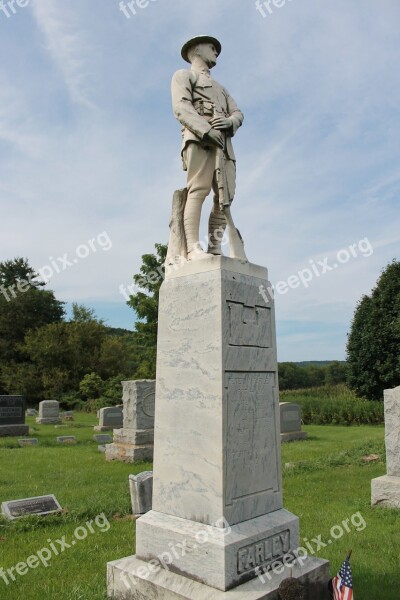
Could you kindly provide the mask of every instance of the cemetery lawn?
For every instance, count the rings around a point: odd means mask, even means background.
[[[15,438],[0,439],[0,501],[54,493],[64,509],[64,514],[45,518],[31,517],[12,522],[0,519],[0,568],[11,569],[52,544],[61,551],[63,537],[68,545],[75,539],[75,544],[52,556],[47,567],[40,564],[21,575],[15,574],[16,581],[7,585],[0,575],[0,600],[105,600],[105,563],[134,554],[134,522],[132,518],[128,481],[129,474],[151,469],[151,464],[125,464],[118,462],[107,463],[93,440],[93,426],[97,421],[94,415],[78,414],[75,421],[60,429],[37,425],[32,417],[26,420],[35,430],[30,435],[39,439],[39,446],[19,448]],[[310,426],[303,427],[309,434],[308,440],[283,444],[282,451],[284,506],[300,517],[301,541],[307,540],[316,554],[331,561],[331,576],[336,574],[348,550],[353,549],[352,566],[356,600],[398,600],[400,583],[400,511],[370,507],[370,480],[384,474],[384,426]],[[79,443],[75,446],[61,446],[55,442],[58,435],[75,435]],[[379,461],[363,462],[362,456],[379,454]],[[92,522],[92,533],[85,523],[104,513],[105,517]],[[333,542],[318,549],[319,542],[311,541],[319,536],[322,543]],[[79,531],[81,541],[73,534]]]

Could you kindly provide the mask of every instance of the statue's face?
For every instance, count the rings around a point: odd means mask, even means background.
[[[218,52],[214,44],[210,43],[203,43],[198,45],[196,49],[196,53],[207,65],[210,68],[214,67],[217,63]]]

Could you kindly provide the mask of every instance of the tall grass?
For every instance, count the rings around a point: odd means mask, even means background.
[[[293,402],[299,404],[302,410],[302,419],[305,424],[313,424],[320,425],[325,424],[348,425],[375,424],[380,424],[384,422],[384,407],[383,402],[371,401],[359,398],[348,388],[344,385],[336,386],[325,386],[313,388],[283,391],[279,394],[281,402]]]

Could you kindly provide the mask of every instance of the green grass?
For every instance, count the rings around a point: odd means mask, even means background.
[[[41,442],[38,447],[19,448],[14,440],[1,440],[0,445],[0,501],[44,494],[54,493],[64,508],[62,515],[45,518],[31,517],[13,522],[0,521],[0,567],[10,568],[64,536],[67,542],[72,541],[75,529],[103,512],[110,525],[108,531],[93,524],[94,532],[52,560],[47,568],[41,565],[7,586],[0,577],[0,600],[105,600],[105,563],[134,553],[134,522],[130,516],[131,510],[127,475],[151,468],[150,464],[129,465],[118,462],[107,463],[92,438],[95,419],[93,415],[82,414],[66,428],[56,429],[52,426],[35,426],[33,418],[27,421],[37,429],[33,434]],[[282,464],[293,463],[293,468],[283,470],[284,507],[300,517],[301,539],[311,540],[319,535],[326,541],[331,537],[330,529],[360,511],[367,526],[360,532],[349,522],[348,531],[338,540],[319,551],[318,555],[331,561],[331,575],[335,574],[349,549],[353,549],[352,564],[356,600],[399,600],[400,511],[370,508],[370,480],[385,473],[383,437],[383,426],[305,426],[309,440],[282,445]],[[55,440],[57,435],[76,435],[79,441],[77,446],[59,446]],[[362,460],[362,456],[372,453],[380,455],[380,461],[366,464]]]

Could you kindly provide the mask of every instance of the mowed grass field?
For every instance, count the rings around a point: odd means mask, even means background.
[[[55,493],[64,510],[62,515],[43,518],[31,517],[12,522],[0,520],[0,568],[7,570],[35,555],[43,548],[56,548],[46,567],[41,563],[7,584],[0,576],[0,600],[105,600],[105,563],[133,554],[135,542],[135,525],[131,515],[128,475],[152,468],[150,464],[129,465],[118,462],[107,463],[92,438],[96,417],[78,413],[74,422],[60,429],[49,426],[37,426],[33,417],[26,420],[33,429],[31,436],[40,439],[37,447],[19,448],[16,439],[0,439],[0,501]],[[335,574],[349,549],[353,550],[352,563],[355,600],[398,600],[400,596],[400,511],[370,507],[370,480],[385,473],[383,426],[310,426],[304,428],[309,434],[309,440],[282,445],[284,507],[300,517],[301,538],[318,556],[331,560],[331,576]],[[56,441],[57,435],[76,435],[78,446],[60,446]],[[361,459],[368,454],[379,454],[379,461],[367,463]],[[62,539],[70,546],[63,548]]]

